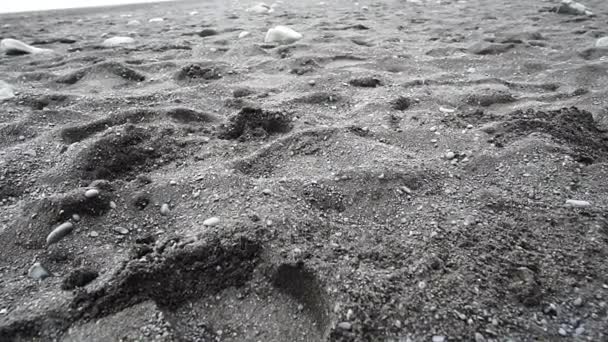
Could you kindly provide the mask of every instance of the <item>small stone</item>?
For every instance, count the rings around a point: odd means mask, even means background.
[[[23,154],[28,156],[35,157],[37,156],[37,154],[35,150],[33,149],[28,149],[24,151]]]
[[[426,282],[424,281],[420,281],[418,284],[418,288],[422,290],[426,288]]]
[[[594,14],[586,6],[580,3],[576,2],[572,0],[562,0],[561,5],[556,8],[556,12],[560,14],[579,15],[584,15],[591,16]]]
[[[3,52],[8,55],[27,54],[33,54],[52,53],[52,50],[39,48],[29,45],[21,41],[15,39],[7,38],[0,41],[0,51],[4,51]]]
[[[96,231],[91,231],[89,234],[89,236],[95,238],[99,236],[99,233]]]
[[[265,195],[271,195],[272,193],[273,192],[269,189],[267,188],[265,189],[261,192]]]
[[[268,43],[291,44],[303,38],[302,34],[299,33],[292,29],[288,27],[279,25],[275,27],[268,30],[265,37],[264,42]]]
[[[147,21],[150,23],[154,23],[163,22],[164,20],[163,18],[157,17],[156,18],[152,18]]]
[[[167,203],[163,203],[161,206],[160,211],[161,215],[165,216],[169,215],[170,211],[169,205]]]
[[[432,132],[433,132],[437,131],[437,127],[435,126],[431,126],[429,130]]]
[[[138,20],[132,20],[127,23],[127,26],[137,26],[141,24],[142,23]]]
[[[51,273],[43,266],[42,266],[40,262],[36,262],[29,268],[28,272],[28,276],[36,280],[43,280],[51,276]]]
[[[101,45],[104,47],[114,47],[122,45],[127,45],[135,43],[135,39],[134,39],[130,37],[116,36],[107,39],[103,41]]]
[[[601,48],[608,47],[608,37],[602,37],[597,40],[595,44],[595,47]]]
[[[56,243],[62,239],[64,237],[70,233],[71,233],[74,227],[72,223],[70,222],[65,222],[57,227],[48,235],[46,241],[48,246],[49,245]]]
[[[582,200],[577,200],[569,199],[566,201],[566,205],[580,208],[588,207],[592,204],[590,202]]]
[[[585,328],[583,326],[579,326],[579,327],[575,329],[574,335],[578,336],[582,335],[585,331]]]
[[[114,227],[113,231],[114,230],[117,233],[121,235],[125,235],[129,234],[129,230],[127,228],[121,227]]]
[[[168,183],[172,186],[176,186],[178,184],[177,181],[173,180],[172,180]]]
[[[352,328],[352,324],[348,322],[341,322],[337,325],[339,329],[350,331]]]
[[[486,341],[485,337],[481,334],[482,333],[476,332],[474,336],[475,340],[475,342],[484,342]]]
[[[98,197],[100,193],[98,189],[92,188],[94,189],[89,189],[84,193],[85,197],[90,199],[93,198]]]
[[[309,85],[314,86],[316,83],[316,81],[314,80],[309,80],[308,83]]]
[[[218,225],[220,222],[220,218],[216,217],[212,217],[210,218],[209,218],[204,221],[203,220],[203,225],[206,226],[212,227]]]
[[[552,304],[547,305],[543,310],[544,313],[548,315],[557,315],[557,307],[555,304],[551,303]]]
[[[0,81],[0,101],[7,99],[9,99],[15,96],[12,86],[7,83],[3,81]]]
[[[117,207],[116,203],[114,201],[110,201],[110,202],[109,204],[112,209],[116,209]]]
[[[564,336],[564,337],[568,335],[567,331],[563,328],[560,327],[558,331],[559,335]]]
[[[444,342],[446,341],[446,337],[444,336],[438,335],[436,335],[432,337],[432,342]]]
[[[272,8],[264,3],[260,3],[256,5],[246,10],[249,12],[260,14],[267,14],[271,13]]]
[[[455,158],[456,156],[456,154],[454,152],[450,151],[445,154],[445,158],[448,160],[451,160]]]
[[[573,301],[573,305],[577,307],[579,307],[583,305],[583,301],[582,297],[578,297]]]
[[[250,35],[250,32],[246,31],[244,31],[242,32],[238,35],[239,40],[240,39],[244,38]]]

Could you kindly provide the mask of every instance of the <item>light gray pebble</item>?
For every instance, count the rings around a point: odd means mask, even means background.
[[[352,324],[348,322],[341,322],[337,325],[339,329],[346,330],[351,330],[352,328]]]
[[[51,273],[43,266],[42,266],[40,262],[36,262],[29,268],[28,272],[28,276],[36,280],[43,280],[46,278],[51,276]]]
[[[114,230],[116,233],[123,235],[127,235],[129,232],[130,231],[126,228],[122,227],[115,227]]]
[[[98,197],[100,193],[98,189],[92,188],[93,189],[88,189],[85,193],[85,197],[90,199],[93,198]]]
[[[203,223],[204,226],[208,226],[210,227],[218,225],[220,223],[220,219],[217,217],[213,217],[206,219]]]
[[[169,215],[170,211],[169,205],[167,203],[163,203],[161,206],[160,211],[161,215],[165,216]]]
[[[48,246],[49,245],[50,245],[58,242],[67,235],[72,232],[73,228],[74,228],[73,224],[70,222],[65,222],[58,226],[48,235],[46,241]]]

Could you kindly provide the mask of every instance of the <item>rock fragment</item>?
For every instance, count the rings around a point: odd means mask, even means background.
[[[29,268],[28,272],[28,276],[33,279],[38,280],[43,280],[53,275],[43,266],[42,266],[40,262],[36,262]]]
[[[591,16],[594,14],[586,6],[580,3],[576,2],[572,0],[562,0],[561,4],[555,9],[558,14],[579,15],[584,15]]]

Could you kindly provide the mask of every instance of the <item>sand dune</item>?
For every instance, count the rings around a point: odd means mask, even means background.
[[[556,1],[411,0],[315,1],[283,0],[261,6],[256,2],[207,0],[107,8],[3,15],[0,37],[14,39],[54,53],[0,55],[0,341],[362,341],[601,341],[608,338],[608,216],[608,52],[606,48],[608,4],[601,0],[584,1],[585,9],[568,9]],[[296,31],[290,38],[267,38],[268,30],[280,26]]]

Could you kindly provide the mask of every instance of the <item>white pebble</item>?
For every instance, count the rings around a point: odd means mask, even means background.
[[[265,37],[264,42],[269,43],[290,44],[303,38],[302,34],[299,33],[292,29],[288,27],[279,25],[275,27],[268,30]]]
[[[99,236],[99,233],[96,231],[91,231],[89,234],[89,236],[95,238]]]
[[[566,201],[566,205],[570,205],[569,206],[582,208],[584,207],[588,207],[592,204],[590,202],[582,200],[576,200],[570,199]]]
[[[246,10],[249,12],[260,14],[267,14],[271,13],[272,8],[264,3],[260,3],[256,5]]]
[[[117,233],[123,235],[127,235],[129,232],[130,231],[126,228],[122,227],[115,227],[113,230]]]
[[[116,37],[109,38],[105,40],[102,44],[103,47],[113,47],[122,45],[126,45],[135,43],[135,39],[134,39],[130,37],[118,36],[114,36]]]
[[[352,324],[348,322],[341,322],[337,325],[339,329],[346,330],[351,330],[352,328]]]
[[[164,19],[159,17],[155,17],[157,18],[152,18],[148,20],[149,23],[153,23],[162,22],[164,21]]]
[[[98,189],[92,188],[93,189],[89,189],[84,193],[85,197],[90,199],[93,198],[98,197],[100,193]]]
[[[70,222],[65,222],[57,227],[48,235],[46,241],[48,246],[49,245],[56,243],[62,239],[64,237],[70,233],[71,233],[74,227],[72,223]]]
[[[170,211],[169,205],[167,203],[163,203],[161,206],[160,211],[161,215],[165,216],[169,215]]]
[[[0,81],[0,101],[11,98],[15,96],[12,86],[7,83],[3,81]]]
[[[141,24],[142,23],[138,20],[132,20],[127,23],[127,26],[137,26]]]
[[[448,160],[451,160],[455,158],[456,156],[456,154],[454,152],[450,151],[445,154],[445,158]]]
[[[220,223],[220,219],[217,217],[213,217],[206,219],[203,223],[204,226],[208,226],[210,227],[218,225]]]
[[[49,49],[44,49],[35,47],[15,39],[8,38],[0,40],[0,51],[7,52],[17,51],[29,54],[33,54],[52,53],[53,51]]]
[[[246,31],[244,31],[242,32],[238,35],[239,40],[240,39],[244,38],[250,35],[250,32]]]

